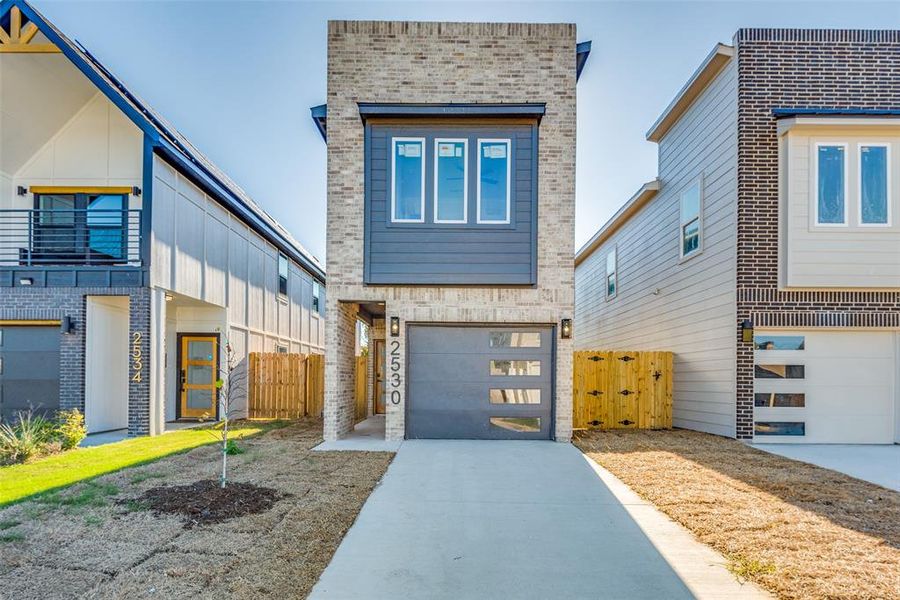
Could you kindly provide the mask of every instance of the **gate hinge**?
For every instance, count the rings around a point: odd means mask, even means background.
[[[588,357],[588,360],[594,361],[595,362],[600,361],[605,359],[601,356],[595,355],[593,356]]]
[[[598,426],[604,423],[602,422],[604,421],[596,420],[592,420],[594,421],[589,421],[588,424],[594,426]]]
[[[621,357],[618,359],[624,362],[627,362],[635,360],[635,358],[631,356],[626,355]]]
[[[618,423],[626,426],[636,423],[633,421],[631,421],[627,419],[623,420]]]
[[[598,390],[593,390],[589,392],[587,392],[588,394],[597,397],[595,396],[599,396],[603,394],[603,392]]]
[[[632,391],[627,389],[624,389],[619,392],[620,395],[626,396],[634,394],[635,392]]]

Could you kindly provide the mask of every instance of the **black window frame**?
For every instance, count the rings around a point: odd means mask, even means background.
[[[312,285],[311,298],[311,305],[312,309],[315,313],[320,314],[320,285],[317,281],[313,281]]]
[[[122,193],[106,193],[85,191],[63,193],[41,192],[33,192],[33,207],[35,211],[32,227],[34,231],[30,249],[33,254],[46,253],[67,262],[94,264],[125,264],[129,261],[128,250],[128,219],[129,195]],[[119,222],[111,224],[92,224],[89,219],[91,202],[100,197],[119,197],[121,204]],[[72,210],[72,218],[68,223],[47,222],[45,210],[55,210],[42,208],[42,200],[50,198],[64,198],[71,198],[73,206]],[[120,244],[118,255],[105,254],[91,248],[91,231],[116,231],[120,232]],[[45,232],[54,231],[71,230],[71,244],[56,232],[45,238]],[[93,259],[92,251],[100,255],[97,259]],[[43,247],[51,247],[45,253]],[[100,209],[114,211],[117,209]],[[58,247],[50,246],[59,243]]]
[[[285,299],[288,297],[289,261],[286,255],[279,253],[278,256],[278,294],[280,298]],[[282,273],[282,265],[284,269],[284,273]]]

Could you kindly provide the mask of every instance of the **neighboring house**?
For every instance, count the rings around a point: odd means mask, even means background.
[[[590,44],[576,44],[575,25],[331,21],[328,27],[328,105],[311,109],[328,146],[328,322],[326,326],[325,438],[332,441],[354,428],[354,323],[360,318],[373,322],[375,394],[374,412],[386,412],[386,438],[513,438],[570,440],[572,419],[572,360],[571,319],[574,309],[574,270],[575,86]]]
[[[42,410],[77,408],[84,411],[89,432],[127,428],[131,435],[160,433],[169,421],[217,417],[216,367],[223,365],[226,339],[240,361],[251,351],[323,352],[324,271],[294,239],[170,125],[143,103],[79,44],[73,43],[22,0],[5,0],[0,3],[0,362],[0,413],[4,419],[29,405]]]
[[[659,145],[659,179],[644,185],[576,255],[576,346],[675,351],[674,425],[759,442],[886,443],[900,442],[900,79],[900,31],[740,29],[732,46],[717,45],[646,136]]]

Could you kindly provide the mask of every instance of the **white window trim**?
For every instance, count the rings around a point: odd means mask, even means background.
[[[818,228],[844,228],[849,226],[849,180],[850,176],[849,169],[849,144],[846,142],[816,142],[814,146],[813,169],[813,179],[812,186],[814,191],[812,195],[813,201],[814,226]],[[819,183],[818,179],[819,167],[819,147],[842,147],[844,151],[844,209],[843,213],[844,217],[842,223],[821,223],[819,219]]]
[[[679,262],[684,262],[702,253],[705,247],[704,238],[704,206],[705,202],[704,185],[704,179],[702,175],[692,181],[678,194],[678,223],[679,221],[678,234]],[[688,254],[684,254],[684,226],[694,220],[682,221],[682,206],[684,194],[696,185],[698,187],[699,193],[699,199],[698,214],[696,218],[698,222],[698,235],[699,241],[697,249]]]
[[[510,185],[512,165],[511,144],[511,139],[507,138],[479,138],[477,141],[477,167],[476,222],[479,224],[510,224],[511,199],[511,185]],[[506,220],[485,220],[481,219],[481,173],[482,145],[485,143],[505,143],[507,148],[506,216]]]
[[[391,223],[425,223],[425,191],[426,169],[425,152],[426,154],[426,141],[424,137],[391,137],[391,148]],[[420,210],[421,218],[417,219],[397,219],[396,216],[396,147],[398,142],[420,142],[422,147],[421,166],[421,187]]]
[[[892,222],[891,173],[891,144],[887,142],[857,142],[857,195],[858,201],[857,222],[860,227],[871,228],[884,228],[893,226]],[[886,149],[886,193],[887,219],[886,223],[863,223],[863,200],[862,187],[863,183],[862,168],[862,147],[882,147]]]
[[[618,257],[617,246],[614,245],[611,251],[606,254],[606,274],[604,279],[606,300],[609,301],[616,297],[618,292]],[[614,281],[615,291],[610,296],[609,291],[609,278],[612,274]],[[609,272],[609,256],[612,255],[614,263],[612,273]]]
[[[434,143],[434,196],[433,200],[434,218],[434,223],[445,224],[463,224],[468,223],[468,139],[464,138],[435,138]],[[439,168],[438,143],[463,143],[464,178],[463,193],[463,218],[460,220],[443,220],[438,218],[439,213],[438,208],[438,180]]]

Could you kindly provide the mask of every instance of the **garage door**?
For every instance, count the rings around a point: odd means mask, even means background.
[[[893,332],[864,332],[808,331],[758,331],[755,336],[754,418],[756,442],[845,443],[893,443],[895,439],[898,367],[897,348],[897,334]]]
[[[49,415],[59,408],[59,341],[60,331],[58,326],[14,326],[2,325],[0,329],[0,419],[7,421],[18,411],[31,407]]]
[[[550,439],[552,427],[553,334],[551,328],[539,328],[410,326],[408,346],[407,438],[512,439]]]

